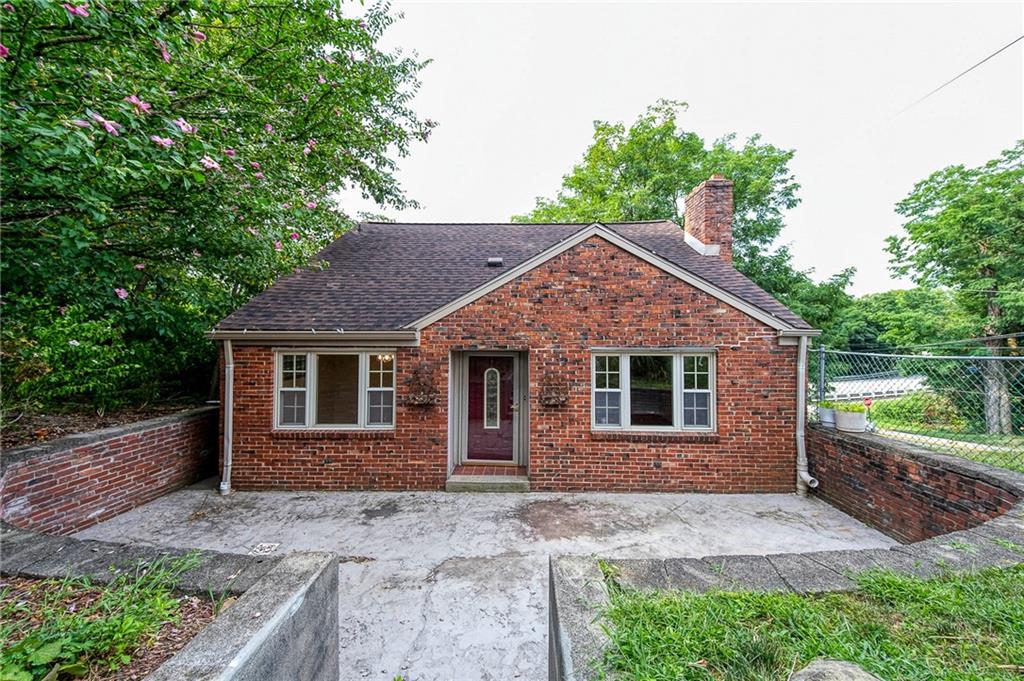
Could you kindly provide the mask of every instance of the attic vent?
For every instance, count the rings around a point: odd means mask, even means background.
[[[487,260],[487,267],[499,267],[503,266],[503,257],[489,257]]]

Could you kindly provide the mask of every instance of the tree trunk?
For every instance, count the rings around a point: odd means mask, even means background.
[[[1012,434],[1011,409],[1010,393],[1004,363],[997,360],[981,360],[984,389],[984,407],[986,423],[986,433],[991,434]],[[986,335],[996,335],[1002,311],[1001,307],[995,299],[995,291],[987,293],[987,310]],[[991,356],[999,356],[999,350],[1005,345],[1001,339],[991,339],[985,342]]]

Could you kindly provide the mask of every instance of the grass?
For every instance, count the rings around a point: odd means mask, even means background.
[[[1021,679],[1024,656],[1024,565],[967,575],[950,575],[928,580],[878,571],[860,574],[858,593],[812,596],[778,593],[712,593],[700,595],[681,592],[645,594],[622,590],[609,581],[610,604],[603,614],[611,642],[604,659],[604,671],[616,679],[644,681],[777,681],[817,658],[826,657],[854,662],[883,679],[906,681],[979,681]]]
[[[198,564],[198,557],[191,555],[179,559],[140,564],[133,574],[122,574],[107,586],[95,586],[86,579],[38,580],[17,590],[10,586],[0,590],[0,681],[28,681],[81,676],[95,669],[114,670],[129,663],[135,650],[153,638],[165,622],[174,621],[179,609],[179,601],[172,591],[179,575]]]

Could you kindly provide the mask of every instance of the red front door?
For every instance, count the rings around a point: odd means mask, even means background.
[[[469,357],[468,378],[468,419],[467,458],[473,460],[514,461],[513,441],[514,387],[513,373],[514,369],[514,358],[507,356],[471,356]]]

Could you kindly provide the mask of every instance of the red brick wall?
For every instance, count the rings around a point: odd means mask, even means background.
[[[794,489],[795,346],[780,346],[774,330],[596,236],[423,330],[420,348],[398,348],[396,429],[388,433],[274,432],[272,428],[273,352],[269,347],[235,345],[235,399],[233,485],[239,489],[443,489],[447,470],[447,409],[449,352],[469,350],[528,351],[530,398],[529,474],[533,490],[788,492]],[[717,347],[717,435],[643,435],[592,433],[590,425],[590,348],[595,347],[670,347],[696,345]],[[404,404],[406,384],[416,366],[425,366],[433,375],[441,400],[430,409]],[[539,399],[540,386],[554,382],[569,386],[569,402],[563,406],[543,406]]]
[[[815,494],[850,515],[903,542],[913,542],[954,531],[968,529],[1004,513],[1019,499],[1017,495],[986,476],[982,465],[940,457],[910,446],[871,435],[852,435],[811,425],[806,436],[810,471],[820,482]]]
[[[216,442],[216,408],[209,407],[139,423],[83,434],[43,444],[5,451],[0,488],[3,521],[24,529],[57,534],[70,534],[110,518],[195,481],[202,475],[212,473]]]

